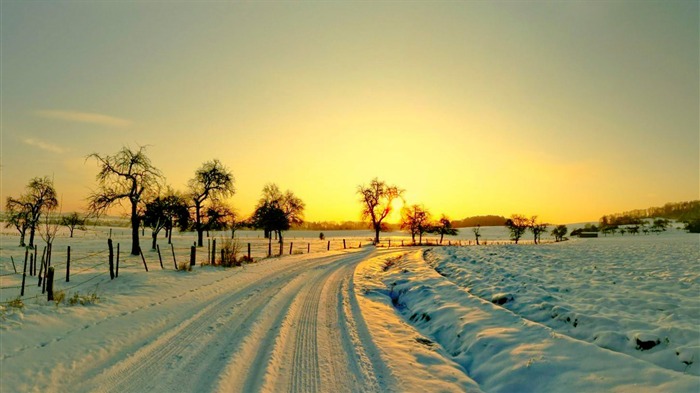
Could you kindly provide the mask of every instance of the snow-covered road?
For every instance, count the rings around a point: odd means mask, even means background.
[[[414,370],[392,361],[391,356],[410,360],[412,354],[425,352],[431,368],[439,365],[455,377],[438,383],[446,391],[464,391],[470,382],[453,363],[415,341],[416,333],[405,326],[404,337],[391,337],[390,349],[378,347],[376,337],[387,336],[380,332],[393,322],[387,317],[371,314],[380,321],[367,321],[360,308],[353,281],[356,265],[377,253],[372,247],[359,250],[312,255],[298,255],[265,261],[239,269],[197,268],[191,273],[169,271],[124,273],[124,277],[105,283],[99,305],[83,307],[59,306],[54,313],[46,308],[35,313],[29,308],[22,317],[21,329],[4,331],[2,361],[4,373],[0,387],[2,391],[97,392],[161,392],[264,391],[313,392],[405,391],[407,380],[416,388],[422,383]],[[402,347],[401,341],[410,345]]]

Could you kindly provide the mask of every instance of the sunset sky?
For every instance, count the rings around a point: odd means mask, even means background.
[[[86,196],[95,185],[96,162],[84,160],[89,153],[113,154],[123,146],[142,146],[173,187],[182,190],[201,163],[218,157],[234,174],[237,192],[230,202],[243,214],[251,213],[264,185],[272,181],[306,201],[306,220],[360,220],[356,187],[377,177],[404,188],[407,203],[423,203],[435,216],[445,213],[455,220],[474,215],[537,215],[551,224],[596,220],[604,214],[700,198],[700,70],[698,1],[422,2],[258,2],[249,3],[136,1],[132,2],[1,1],[1,153],[2,199],[18,195],[33,176],[52,176],[66,212],[84,209]]]

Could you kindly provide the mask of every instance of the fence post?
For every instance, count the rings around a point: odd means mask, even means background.
[[[310,253],[310,243],[307,243],[307,254]]]
[[[39,267],[38,278],[38,287],[41,287],[42,285],[42,275],[44,267],[44,263],[45,257],[46,247],[44,247],[42,253],[41,263]]]
[[[391,246],[391,239],[388,239],[388,247],[386,248],[390,248]]]
[[[211,265],[215,265],[216,259],[216,239],[213,239],[211,243],[212,243],[211,254]]]
[[[110,277],[112,281],[115,277],[114,264],[114,260],[113,243],[111,238],[109,238],[107,242],[108,242],[109,255],[108,259],[109,263],[109,267]]]
[[[330,239],[327,244],[327,251],[331,250],[330,249]]]
[[[174,249],[174,247],[172,243],[170,243],[171,247],[171,248],[173,259],[175,270],[177,270],[177,264]]]
[[[346,241],[347,240],[343,239],[343,249],[346,249]]]
[[[161,268],[164,269],[161,253],[159,245],[156,246],[156,247],[158,255]]]
[[[404,241],[402,239],[401,241],[401,247],[405,246],[404,245]]]
[[[69,282],[70,278],[70,253],[71,247],[69,246],[67,246],[67,252],[66,271],[66,282]]]
[[[119,277],[118,276],[119,270],[120,250],[120,243],[117,243],[117,250],[116,261],[115,274],[115,278]]]
[[[47,293],[48,291],[47,299],[48,301],[52,301],[54,300],[53,291],[54,268],[52,266],[48,268],[47,287]]]
[[[293,243],[294,242],[290,242],[290,245],[289,254],[292,255]]]
[[[195,263],[196,255],[196,246],[192,245],[194,246],[191,246],[190,259],[190,266],[194,266],[196,262]]]
[[[38,250],[36,246],[34,248],[34,267],[33,274],[30,275],[36,276],[37,272],[36,271],[36,266],[38,262],[38,258],[37,252]]]
[[[146,261],[143,253],[141,248],[139,246],[139,252],[141,256],[144,266],[145,269],[148,273],[148,269]]]
[[[46,300],[50,301],[53,300],[53,277],[54,271],[53,266],[49,266],[49,269],[48,276],[46,279],[46,292],[48,292],[48,295]]]
[[[251,244],[249,243],[247,243],[247,251],[248,261],[252,260],[251,259]]]
[[[27,260],[28,252],[29,252],[27,248],[25,248],[25,255],[24,264],[22,281],[21,292],[20,296],[24,296],[25,285],[26,277]]]

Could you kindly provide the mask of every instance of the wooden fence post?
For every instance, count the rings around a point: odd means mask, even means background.
[[[391,239],[388,239],[388,247],[386,248],[390,248],[391,246]]]
[[[224,265],[225,257],[225,250],[222,248],[220,251],[221,264]]]
[[[67,246],[67,252],[66,271],[66,282],[69,282],[70,278],[70,253],[71,247],[69,246]]]
[[[38,259],[37,251],[38,251],[37,247],[35,245],[34,250],[34,267],[33,274],[30,275],[36,276],[37,272],[36,271]]]
[[[346,249],[346,241],[347,240],[343,239],[343,249]]]
[[[146,261],[143,253],[141,248],[139,246],[139,252],[141,256],[145,270],[148,272],[148,269]]]
[[[247,243],[247,251],[248,261],[252,260],[251,259],[251,244],[249,243]]]
[[[42,285],[42,275],[44,266],[44,262],[45,258],[46,247],[43,248],[42,254],[41,263],[39,267],[38,278],[38,287],[41,287]]]
[[[119,277],[118,276],[119,271],[120,253],[120,243],[117,243],[117,252],[116,259],[115,274],[115,278]]]
[[[161,253],[159,245],[156,246],[158,255],[161,268],[164,269]]]
[[[172,253],[173,259],[175,270],[177,270],[178,269],[175,255],[174,248],[173,244],[171,243],[170,242],[171,247],[171,251]]]
[[[216,239],[213,239],[211,243],[212,243],[211,254],[211,265],[215,265],[216,259]]]
[[[192,245],[194,246],[191,246],[190,259],[190,266],[194,266],[196,262],[196,246]]]
[[[327,244],[327,251],[331,250],[330,249],[330,239]]]
[[[107,242],[108,242],[109,255],[108,257],[109,267],[109,271],[111,280],[113,280],[115,277],[114,264],[114,260],[113,243],[111,238],[109,238]]]
[[[310,253],[310,243],[307,243],[307,254]]]
[[[29,251],[26,247],[25,250],[25,255],[24,264],[22,281],[21,292],[20,296],[24,296],[25,285],[26,277],[27,262],[27,258]]]
[[[47,285],[47,294],[48,292],[47,299],[48,301],[52,301],[54,300],[53,291],[54,271],[54,266],[53,268],[52,266],[48,268]]]

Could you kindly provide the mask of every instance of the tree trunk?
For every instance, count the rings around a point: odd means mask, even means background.
[[[195,225],[197,233],[198,238],[197,243],[198,247],[203,247],[203,229],[201,226],[200,206],[196,204],[195,209],[196,217],[196,221]]]
[[[34,248],[35,227],[36,226],[31,226],[30,229],[30,233],[29,246],[30,248]]]
[[[139,227],[140,223],[137,211],[137,204],[132,201],[131,215],[132,233],[132,244],[131,255],[139,255],[140,246],[139,239]]]
[[[374,230],[375,228],[375,241],[374,239],[375,244],[379,244],[380,238],[379,239],[380,228],[380,224],[376,224]]]
[[[443,233],[439,234],[441,235],[440,238],[440,244],[442,244],[444,235]]]
[[[154,231],[152,234],[152,249],[156,249],[157,236],[157,232]]]

